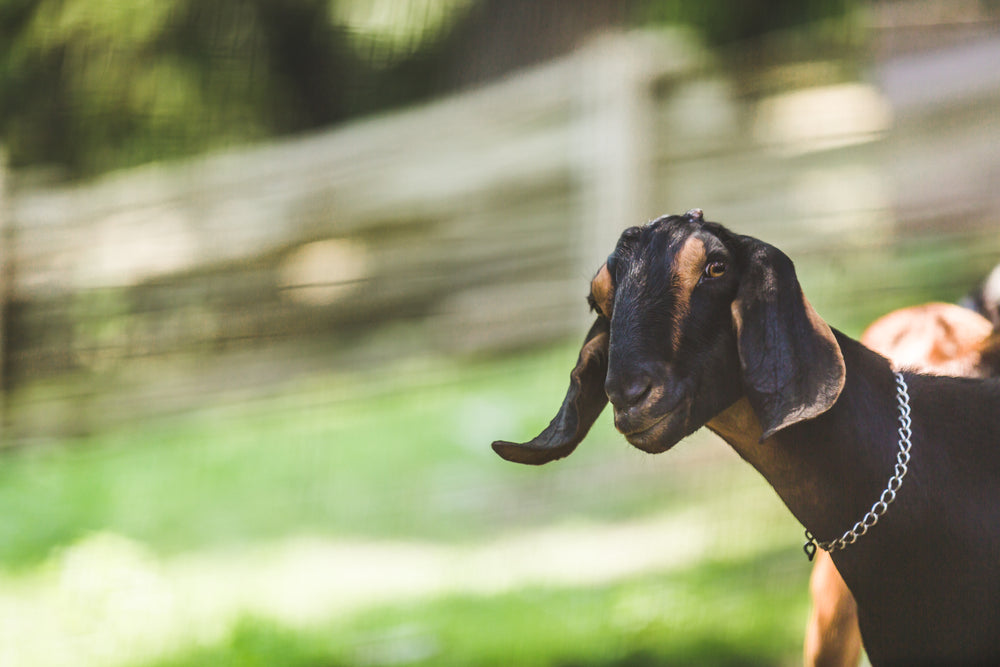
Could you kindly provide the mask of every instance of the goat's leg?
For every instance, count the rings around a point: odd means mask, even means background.
[[[861,638],[857,620],[857,606],[854,598],[841,577],[828,553],[819,550],[810,580],[810,587],[813,605],[807,627],[804,654],[804,664],[808,667],[857,667],[861,650]]]

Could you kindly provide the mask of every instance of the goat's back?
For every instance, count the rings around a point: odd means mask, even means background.
[[[864,345],[888,358],[896,368],[950,376],[978,377],[982,375],[980,371],[980,347],[992,330],[991,321],[968,309],[948,303],[930,303],[894,311],[876,320],[866,329],[861,338]]]

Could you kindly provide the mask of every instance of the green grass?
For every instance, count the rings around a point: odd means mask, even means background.
[[[778,502],[753,509],[726,495],[735,487],[757,484],[754,497],[773,495],[735,455],[720,458],[702,437],[657,458],[642,454],[616,436],[606,415],[571,459],[540,468],[511,465],[497,458],[488,446],[493,438],[528,438],[547,424],[561,400],[577,347],[568,345],[508,358],[395,369],[375,377],[317,376],[280,387],[273,395],[128,426],[90,436],[6,452],[0,468],[0,569],[13,600],[31,600],[35,584],[51,599],[67,554],[114,560],[161,593],[156,577],[177,575],[179,563],[219,563],[219,554],[242,553],[311,535],[327,540],[417,541],[426,545],[477,546],[530,529],[544,533],[548,525],[598,525],[709,506],[720,518],[712,544],[776,534],[790,538],[775,554],[725,552],[708,561],[600,585],[514,588],[492,597],[454,592],[394,604],[376,603],[335,618],[288,625],[250,614],[215,640],[184,640],[127,663],[136,667],[211,665],[339,666],[368,664],[609,666],[786,664],[797,660],[803,627],[808,567],[797,548],[795,522],[776,523],[767,517],[786,514]],[[99,568],[102,585],[114,590],[114,566]],[[126,542],[88,542],[93,532],[124,537]],[[33,644],[45,646],[43,623]],[[84,600],[79,623],[90,625]]]
[[[735,666],[795,664],[805,616],[806,569],[799,567],[797,555],[786,552],[740,562],[709,562],[673,574],[638,577],[614,585],[577,589],[530,588],[492,597],[456,596],[425,603],[383,607],[345,621],[303,631],[294,631],[257,618],[245,618],[223,642],[181,653],[143,667],[199,667],[209,665],[284,665],[300,667],[394,664],[434,667],[468,666],[571,667]],[[758,582],[762,576],[782,583],[762,588]]]
[[[85,438],[9,452],[0,467],[0,511],[8,519],[0,523],[0,562],[10,566],[41,562],[54,548],[95,530],[112,530],[148,544],[161,553],[205,545],[265,539],[300,531],[384,537],[412,536],[456,539],[480,536],[489,531],[478,515],[449,505],[441,489],[488,487],[517,476],[517,471],[494,456],[488,445],[493,437],[523,435],[548,421],[558,404],[573,350],[560,348],[514,360],[445,368],[429,378],[421,374],[372,388],[345,377],[318,378],[285,388],[280,395],[178,417],[160,419]],[[360,385],[360,398],[352,398],[351,383]],[[445,522],[436,508],[450,513]]]
[[[709,563],[668,575],[642,577],[611,586],[569,590],[530,589],[490,599],[464,598],[444,600],[425,608],[383,610],[357,619],[337,635],[340,644],[353,647],[337,657],[348,664],[382,637],[390,638],[402,628],[425,638],[426,659],[411,663],[421,665],[520,665],[541,667],[551,665],[729,665],[776,664],[788,658],[788,645],[795,646],[802,616],[802,587],[787,585],[765,589],[755,588],[754,579],[769,570],[784,571],[782,559],[772,554],[760,561],[732,563]],[[806,584],[800,575],[794,583]]]
[[[569,460],[541,468],[517,466],[500,460],[488,446],[496,438],[527,439],[544,427],[559,406],[577,350],[570,345],[507,359],[441,366],[434,370],[364,381],[336,376],[315,378],[284,387],[279,394],[240,404],[212,407],[179,417],[157,419],[83,438],[7,452],[0,468],[0,566],[17,567],[40,563],[55,549],[94,531],[112,531],[146,544],[158,554],[266,540],[297,533],[468,541],[571,514],[601,519],[625,518],[656,510],[675,498],[690,497],[692,479],[661,474],[676,458],[646,456],[625,445],[604,414],[585,442]]]

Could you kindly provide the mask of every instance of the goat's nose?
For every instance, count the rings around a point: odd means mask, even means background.
[[[611,403],[620,410],[627,409],[643,402],[649,394],[652,386],[652,380],[649,375],[641,374],[621,381],[614,381],[610,378],[606,383],[605,389]]]

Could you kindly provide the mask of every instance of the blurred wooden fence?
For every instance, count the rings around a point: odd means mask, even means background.
[[[82,314],[63,299],[78,300],[80,291],[127,290],[126,303],[115,305],[152,320],[176,317],[159,309],[161,300],[179,311],[211,304],[210,326],[191,327],[176,345],[187,346],[200,335],[216,341],[286,335],[301,328],[305,317],[321,328],[400,317],[429,317],[442,331],[464,330],[444,347],[489,348],[565,335],[582,294],[580,282],[621,225],[649,214],[636,195],[647,171],[633,117],[644,112],[642,96],[653,84],[691,71],[691,60],[682,44],[664,54],[671,42],[644,38],[598,42],[580,54],[483,89],[414,110],[361,122],[347,128],[178,164],[143,168],[84,185],[21,191],[13,201],[17,272],[14,297],[38,310],[44,301],[74,317],[99,314],[99,304],[88,303]],[[316,270],[318,281],[343,288],[324,307],[319,284],[295,284],[286,263],[307,243],[341,239],[341,254],[354,254],[355,271]],[[41,311],[29,317],[26,347],[32,369],[54,363],[53,347],[66,344],[48,325],[54,313]],[[127,344],[158,353],[171,344],[154,336]]]
[[[6,370],[9,347],[7,343],[7,305],[10,300],[8,291],[12,285],[11,265],[8,258],[11,248],[9,233],[10,227],[6,191],[6,156],[0,149],[0,443],[4,442],[6,438],[8,416],[7,403],[8,385],[9,379]]]
[[[183,407],[207,393],[273,380],[276,366],[293,373],[296,363],[258,352],[287,346],[301,353],[300,368],[329,363],[363,365],[398,356],[499,350],[582,334],[587,316],[583,301],[588,280],[623,228],[665,213],[701,206],[709,218],[771,241],[794,256],[808,291],[824,316],[867,318],[900,304],[901,297],[947,296],[970,287],[1000,256],[996,223],[999,125],[993,113],[1000,91],[990,87],[957,97],[898,103],[836,62],[782,62],[767,71],[722,74],[689,36],[672,32],[605,36],[566,58],[452,98],[323,133],[168,165],[155,165],[73,186],[13,188],[6,206],[6,321],[4,377],[28,385],[74,373],[89,387],[112,392],[119,412],[143,412],[135,404]],[[164,382],[164,359],[184,361],[187,380],[151,396],[145,388]],[[114,412],[88,395],[83,408],[63,410],[66,422]],[[17,432],[45,431],[45,419],[28,417]],[[218,382],[206,377],[207,360],[223,359]],[[953,262],[945,275],[933,275],[940,258]],[[69,404],[79,403],[83,389],[70,392]]]

